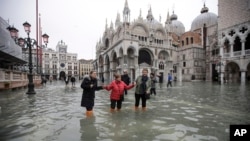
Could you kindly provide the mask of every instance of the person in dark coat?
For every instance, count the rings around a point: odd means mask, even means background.
[[[75,87],[75,82],[76,80],[74,76],[71,77],[72,88]]]
[[[93,115],[93,111],[92,111],[94,106],[95,92],[96,90],[100,90],[103,89],[103,86],[97,86],[97,80],[96,78],[97,76],[95,71],[91,71],[90,74],[90,75],[84,77],[84,78],[81,84],[81,88],[83,89],[82,99],[81,101],[81,105],[82,107],[86,107],[86,116],[91,116]]]
[[[155,77],[154,74],[155,73],[150,73],[151,85],[150,93],[152,96],[152,94],[156,95],[156,91],[154,90],[156,89],[155,86],[156,81],[157,82]]]
[[[121,80],[127,85],[129,85],[131,81],[130,80],[130,76],[129,78],[127,70],[124,70],[123,73],[125,73],[121,76]],[[126,95],[127,95],[127,91],[125,88],[124,93]]]
[[[156,76],[159,77],[159,82],[160,88],[162,88],[163,78],[163,74],[161,73],[158,75]]]

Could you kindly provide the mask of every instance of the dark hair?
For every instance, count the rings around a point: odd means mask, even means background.
[[[150,73],[150,75],[154,76],[154,73]]]

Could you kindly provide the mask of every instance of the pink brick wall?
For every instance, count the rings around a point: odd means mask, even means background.
[[[227,28],[232,26],[235,25],[246,22],[246,21],[250,21],[250,10],[249,6],[250,0],[218,0],[218,17],[219,15],[218,24],[218,28],[219,30]]]

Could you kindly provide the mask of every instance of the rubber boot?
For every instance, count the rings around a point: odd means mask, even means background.
[[[88,117],[92,117],[93,115],[93,111],[86,111],[86,116]]]

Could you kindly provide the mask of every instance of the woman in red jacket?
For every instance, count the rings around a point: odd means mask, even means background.
[[[127,85],[122,81],[121,80],[121,75],[117,74],[114,75],[115,79],[115,80],[112,81],[109,85],[104,87],[105,89],[109,91],[109,90],[113,90],[111,92],[110,98],[111,102],[110,108],[111,107],[110,111],[112,112],[114,111],[116,106],[117,106],[117,110],[120,110],[122,106],[123,96],[125,88],[127,90],[128,90],[134,87],[134,84],[128,85]]]

